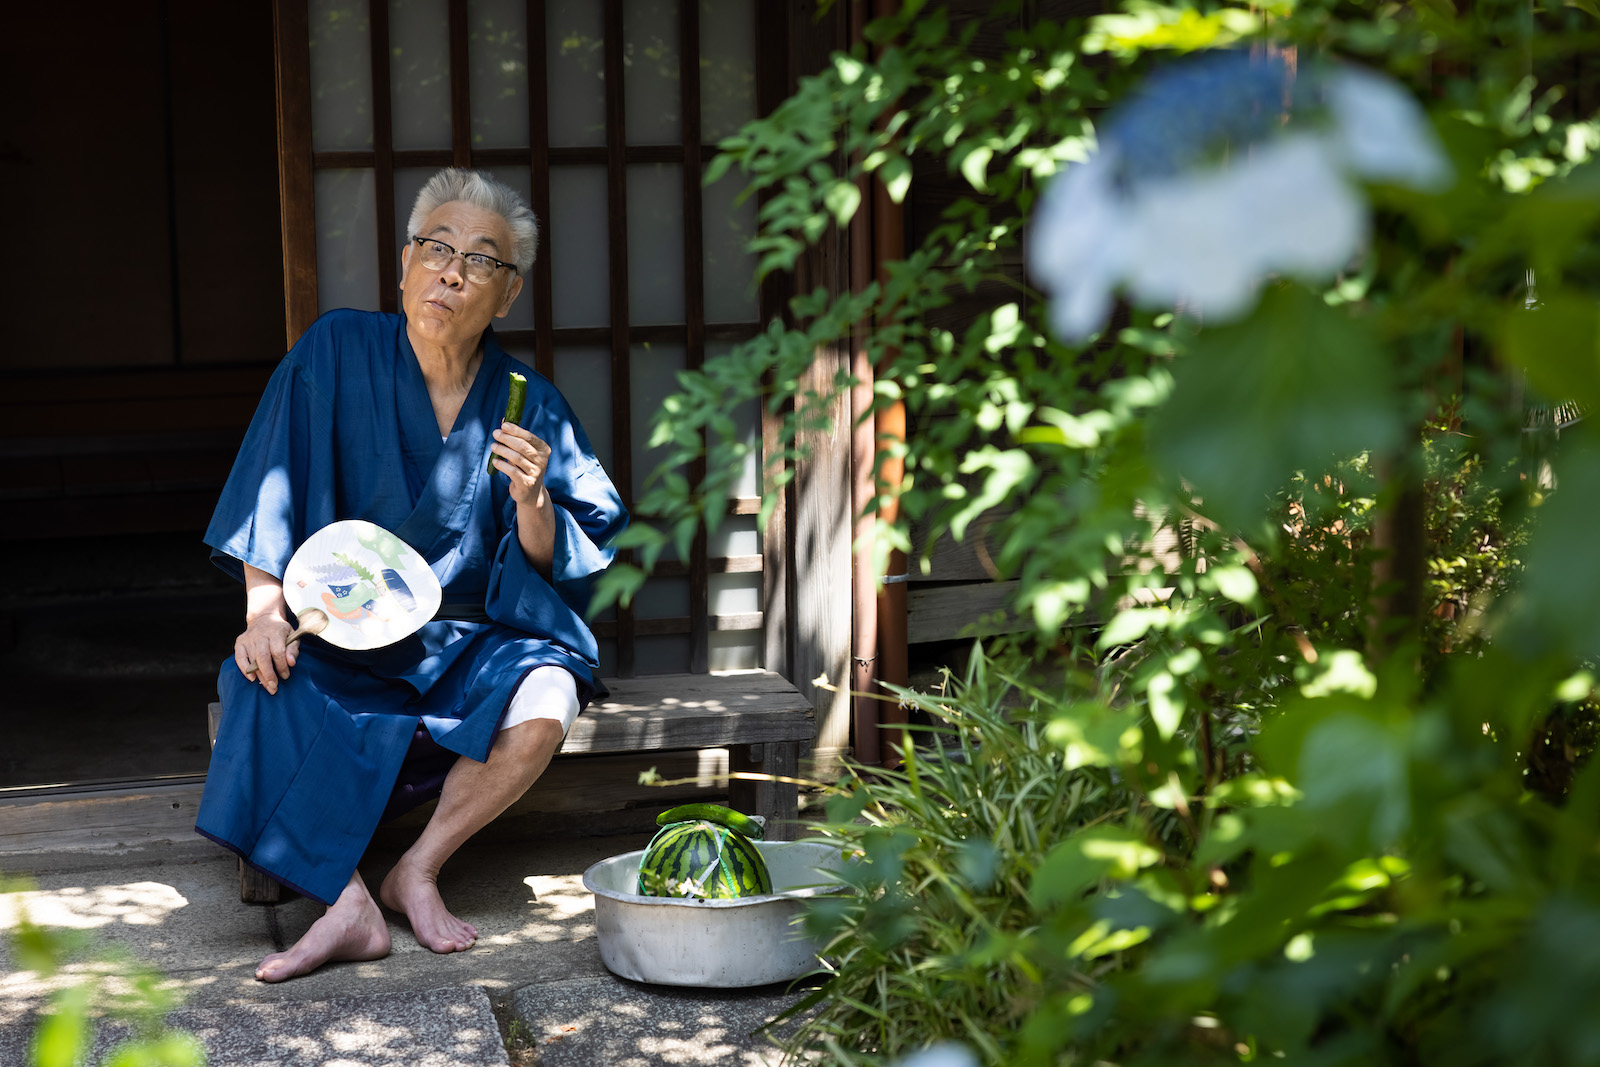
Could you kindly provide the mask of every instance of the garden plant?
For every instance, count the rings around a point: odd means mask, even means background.
[[[841,1063],[887,1063],[940,1041],[957,1041],[984,1064],[1600,1064],[1600,761],[1592,761],[1600,584],[1600,380],[1600,12],[1587,0],[1279,0],[1253,5],[1135,1],[1095,18],[1050,21],[1049,4],[993,5],[1011,28],[1000,51],[977,52],[978,21],[910,0],[774,111],[723,144],[708,179],[736,170],[761,199],[760,271],[784,272],[831,227],[847,225],[874,182],[902,201],[916,165],[948,168],[970,187],[886,276],[857,294],[801,293],[763,335],[681,377],[653,432],[673,456],[639,509],[667,520],[628,531],[641,563],[711,525],[749,448],[730,412],[753,398],[785,415],[784,447],[764,457],[772,485],[791,476],[798,434],[824,407],[798,385],[818,348],[866,332],[879,404],[905,403],[914,431],[879,454],[904,463],[905,480],[879,488],[901,517],[877,528],[876,551],[910,550],[913,522],[962,541],[996,504],[1012,510],[988,530],[996,578],[1014,581],[1027,632],[979,649],[940,691],[892,693],[916,708],[900,768],[845,774],[821,831],[862,856],[854,893],[811,909],[833,976],[810,997],[791,1047]],[[959,331],[936,325],[953,296],[1000,282],[1012,293]],[[619,568],[601,596],[629,596],[643,569]],[[703,482],[676,475],[704,456]]]
[[[47,1012],[42,1014],[30,1042],[26,1067],[75,1067],[92,1061],[106,1067],[206,1067],[206,1051],[193,1034],[167,1026],[166,1017],[182,1000],[159,971],[133,959],[115,947],[96,943],[86,931],[42,926],[30,920],[23,900],[31,885],[20,879],[0,879],[0,894],[17,894],[11,906],[15,920],[2,945],[17,968],[58,983]],[[122,1036],[99,1041],[99,1056],[94,1055],[102,1025],[117,1026]]]

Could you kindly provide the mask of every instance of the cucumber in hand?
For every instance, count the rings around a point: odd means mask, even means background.
[[[509,375],[509,394],[504,421],[518,423],[523,413],[526,395],[527,381],[525,375],[512,371]],[[491,450],[487,462],[488,474],[493,475],[495,455]]]

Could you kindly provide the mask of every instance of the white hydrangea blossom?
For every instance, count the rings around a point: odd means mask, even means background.
[[[1329,279],[1352,260],[1367,240],[1368,214],[1359,181],[1382,181],[1430,190],[1446,186],[1452,175],[1426,117],[1402,88],[1376,73],[1345,66],[1322,72],[1290,74],[1279,61],[1222,52],[1163,78],[1107,124],[1101,148],[1090,160],[1056,177],[1039,202],[1029,249],[1029,266],[1050,291],[1052,325],[1066,339],[1080,342],[1104,326],[1119,288],[1140,307],[1182,307],[1213,322],[1248,313],[1262,280],[1277,273],[1312,281]]]
[[[949,1042],[945,1042],[930,1047],[899,1061],[897,1067],[979,1067],[979,1062],[975,1054],[964,1046]]]

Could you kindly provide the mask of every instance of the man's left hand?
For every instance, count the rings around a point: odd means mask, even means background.
[[[551,451],[545,442],[523,427],[510,422],[503,422],[493,433],[493,442],[490,448],[495,457],[494,463],[497,470],[506,475],[510,481],[510,496],[520,506],[536,506],[544,492],[544,481]]]

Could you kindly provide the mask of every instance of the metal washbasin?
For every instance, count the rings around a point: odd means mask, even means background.
[[[799,921],[807,898],[843,889],[820,871],[840,870],[846,865],[838,846],[819,842],[756,842],[772,876],[774,893],[741,898],[705,900],[642,896],[635,892],[641,849],[597,862],[585,871],[582,884],[594,894],[599,944],[603,962],[614,974],[637,981],[664,985],[735,988],[789,981],[815,970],[820,944],[805,935]]]

